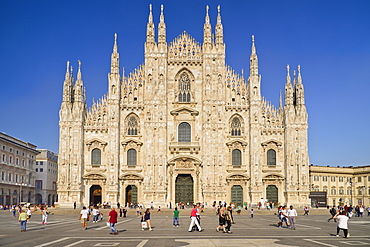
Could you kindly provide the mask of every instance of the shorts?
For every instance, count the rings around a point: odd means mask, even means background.
[[[87,223],[87,218],[81,218],[81,223]]]

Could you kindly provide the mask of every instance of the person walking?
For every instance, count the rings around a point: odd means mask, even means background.
[[[328,219],[328,221],[329,223],[331,219],[334,219],[334,222],[336,222],[336,219],[334,217],[337,213],[337,211],[334,205],[329,211],[332,216],[332,217]]]
[[[288,209],[287,214],[287,215],[289,219],[291,228],[292,230],[296,230],[296,220],[298,216],[297,212],[296,211],[291,204],[289,211]]]
[[[86,230],[87,228],[87,222],[90,214],[88,210],[84,205],[83,208],[80,212],[80,216],[79,219],[81,222],[83,229]]]
[[[147,222],[149,230],[151,231],[153,230],[151,225],[150,218],[150,208],[147,208],[143,216],[142,217],[143,221]],[[144,230],[144,228],[141,229]]]
[[[27,213],[23,210],[22,209],[19,215],[19,218],[18,219],[20,223],[21,232],[25,232],[26,230],[26,225],[28,218]]]
[[[336,215],[335,214],[334,219],[338,219],[337,232],[336,237],[339,237],[339,234],[340,230],[343,230],[344,234],[344,238],[349,238],[350,236],[350,234],[348,232],[348,221],[349,217],[346,216],[346,212],[344,211],[343,211],[338,214],[340,215]]]
[[[112,235],[116,235],[118,234],[118,230],[114,227],[117,222],[118,214],[115,210],[114,206],[113,208],[112,206],[111,210],[108,215],[108,219],[107,222],[108,222],[111,229],[111,230],[110,234]]]
[[[224,215],[225,221],[227,225],[226,224],[225,232],[226,232],[230,234],[233,232],[231,232],[232,216],[231,211],[232,209],[230,205],[229,207],[228,205],[227,210],[225,210]]]
[[[188,231],[191,232],[192,232],[192,227],[193,229],[194,224],[198,227],[198,231],[203,231],[203,230],[200,225],[197,218],[197,214],[199,205],[194,205],[194,207],[191,212],[190,216],[191,220],[191,223],[190,223]]]
[[[220,229],[224,232],[225,232],[225,220],[224,213],[226,209],[224,208],[226,207],[223,207],[219,206],[218,214],[219,216],[219,225],[216,229],[217,233],[218,231],[219,233]]]
[[[100,212],[98,208],[97,207],[93,207],[95,208],[92,210],[93,219],[93,223],[97,223],[98,221],[99,216]]]
[[[254,216],[254,212],[253,207],[250,211],[250,217],[253,218]]]
[[[26,211],[26,212],[28,219],[28,221],[29,223],[32,215],[32,212],[29,206]]]
[[[173,227],[179,227],[179,212],[176,206],[175,209],[173,212]]]
[[[307,215],[308,217],[309,209],[306,205],[304,208],[304,216]]]
[[[127,207],[124,207],[123,210],[123,217],[126,218],[127,211]]]
[[[49,211],[48,211],[46,206],[45,206],[42,211],[41,213],[42,215],[42,224],[47,225],[48,218],[49,214]]]

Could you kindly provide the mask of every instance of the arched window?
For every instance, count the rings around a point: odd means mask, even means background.
[[[178,129],[178,142],[191,142],[191,128],[190,124],[186,122],[183,122],[179,124]]]
[[[231,125],[231,136],[241,136],[241,123],[239,118],[238,117],[234,117],[232,120]]]
[[[127,165],[130,166],[136,166],[137,164],[137,151],[134,149],[129,149],[127,152]]]
[[[232,152],[232,165],[235,166],[241,166],[242,162],[241,151],[238,149],[234,149]]]
[[[190,102],[190,79],[188,74],[184,72],[180,75],[178,89],[179,90],[178,99],[179,102]]]
[[[267,151],[267,165],[275,166],[276,164],[276,151],[272,149],[271,149]]]
[[[100,166],[101,164],[101,150],[97,148],[95,148],[94,150],[93,148],[91,155],[92,155],[91,158],[91,164],[94,166]]]
[[[133,115],[129,116],[127,124],[127,135],[138,135],[138,122],[137,118]]]

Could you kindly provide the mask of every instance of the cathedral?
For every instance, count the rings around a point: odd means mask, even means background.
[[[150,5],[146,33],[144,62],[126,76],[121,72],[116,33],[114,39],[110,71],[108,75],[108,92],[88,109],[79,60],[76,78],[68,61],[64,82],[59,124],[60,128],[58,172],[58,204],[62,207],[71,207],[75,201],[78,206],[108,202],[112,205],[134,203],[150,204],[166,206],[179,202],[190,203],[201,202],[207,205],[221,201],[238,205],[245,203],[252,206],[269,202],[299,206],[309,205],[309,196],[308,115],[306,110],[300,65],[292,74],[288,65],[284,92],[277,107],[262,97],[257,51],[253,35],[251,41],[251,46],[249,75],[239,74],[225,63],[226,56],[220,8],[218,6],[217,23],[213,31],[207,7],[203,29],[203,42],[199,43],[186,30],[168,44],[167,40],[163,6],[161,8],[160,19],[156,30]]]

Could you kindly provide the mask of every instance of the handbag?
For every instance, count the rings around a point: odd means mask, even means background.
[[[110,223],[108,222],[106,222],[107,226],[110,227]]]
[[[147,222],[145,221],[141,222],[142,229],[143,228],[147,228],[148,226]]]

